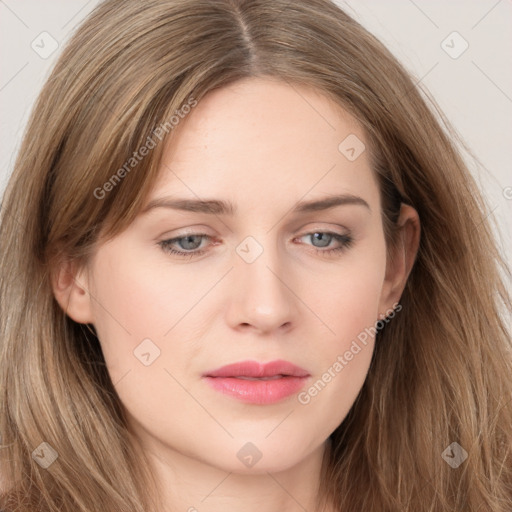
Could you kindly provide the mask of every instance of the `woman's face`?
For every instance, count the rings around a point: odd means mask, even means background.
[[[293,466],[317,450],[344,419],[363,385],[372,355],[376,321],[390,313],[400,294],[391,271],[386,274],[386,251],[377,181],[371,171],[363,133],[356,121],[325,98],[303,88],[269,80],[251,79],[215,91],[204,98],[178,126],[173,142],[166,148],[159,179],[143,213],[121,234],[98,248],[88,267],[77,274],[75,284],[86,291],[70,293],[66,312],[76,320],[95,324],[109,372],[132,425],[153,452],[164,458],[166,450],[233,472],[279,471]],[[258,365],[228,369],[223,377],[205,377],[223,366],[246,361],[259,362],[286,361],[303,370],[294,376],[290,367],[269,366],[266,380],[257,376]],[[232,204],[233,211],[223,211],[219,202]]]

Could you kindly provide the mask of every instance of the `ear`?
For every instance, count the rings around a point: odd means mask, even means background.
[[[399,217],[397,222],[399,231],[396,246],[391,249],[391,254],[386,266],[386,272],[380,300],[379,309],[380,318],[386,317],[399,301],[404,289],[418,252],[421,228],[418,213],[412,206],[402,203]]]
[[[51,280],[53,292],[56,299],[60,306],[67,315],[75,321],[79,323],[93,323],[93,318],[91,304],[91,297],[88,291],[89,289],[88,275],[85,267],[79,268],[76,264],[66,261],[59,266],[52,274]]]

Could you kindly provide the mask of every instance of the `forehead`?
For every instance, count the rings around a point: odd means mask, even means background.
[[[161,164],[161,172],[149,200],[166,193],[191,198],[219,196],[241,205],[278,204],[304,198],[336,194],[364,194],[368,202],[378,201],[378,188],[370,166],[364,131],[357,121],[337,104],[315,90],[276,80],[251,78],[211,92],[181,121],[165,149]]]

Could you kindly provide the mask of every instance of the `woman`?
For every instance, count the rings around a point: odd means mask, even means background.
[[[483,201],[459,153],[400,64],[373,36],[331,2],[152,0],[146,2],[106,0],[93,11],[66,47],[36,104],[3,203],[1,223],[1,363],[2,507],[7,510],[78,511],[248,510],[383,511],[510,510],[512,503],[511,426],[511,343],[502,314],[510,314],[510,301],[499,271],[506,268],[493,241]]]

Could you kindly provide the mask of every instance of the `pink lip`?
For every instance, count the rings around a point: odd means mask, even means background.
[[[299,391],[304,385],[310,374],[305,370],[286,361],[278,360],[264,364],[254,361],[244,361],[224,366],[216,370],[205,373],[203,377],[212,388],[222,393],[227,394],[247,403],[268,404],[277,402]],[[251,378],[259,380],[248,380],[243,377]],[[273,378],[270,380],[263,380],[263,378]]]

